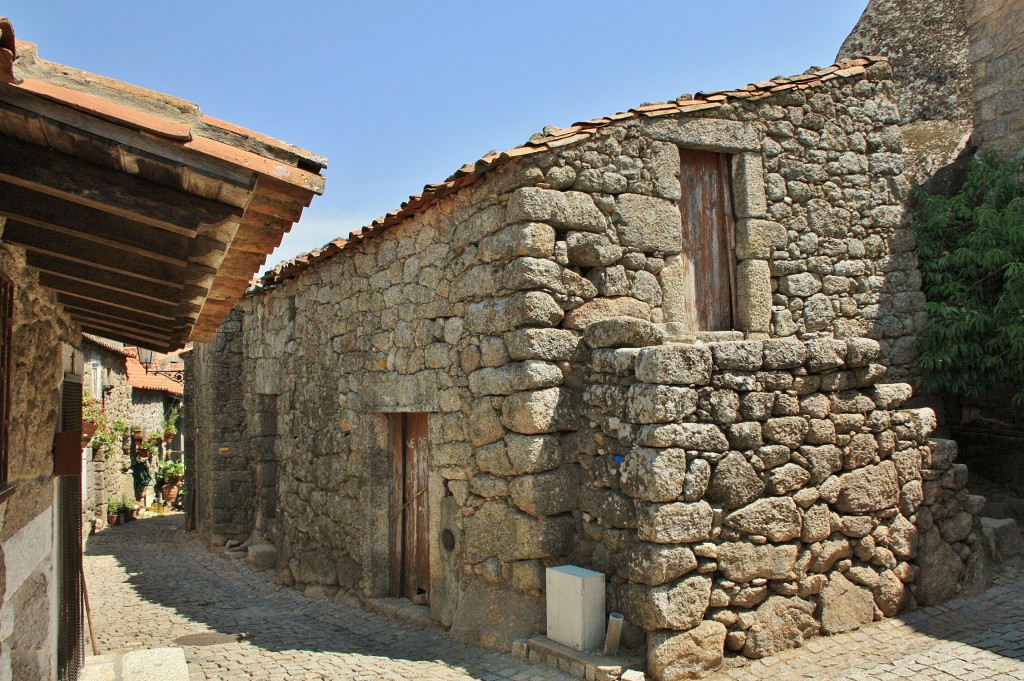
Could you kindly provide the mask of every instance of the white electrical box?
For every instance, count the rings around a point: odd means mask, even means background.
[[[547,637],[551,640],[579,651],[600,649],[604,642],[605,626],[605,574],[575,566],[569,565],[546,569]]]

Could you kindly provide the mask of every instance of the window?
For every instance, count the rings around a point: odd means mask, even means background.
[[[13,491],[14,487],[9,481],[10,429],[11,407],[11,357],[14,297],[15,288],[12,282],[4,277],[0,276],[0,500],[9,496]]]
[[[91,396],[101,403],[104,397],[103,388],[103,379],[104,369],[100,361],[92,359],[89,363],[90,370],[89,379],[89,389]]]

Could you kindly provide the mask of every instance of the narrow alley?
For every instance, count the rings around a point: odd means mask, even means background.
[[[84,559],[99,653],[142,648],[183,646],[191,680],[282,680],[452,680],[475,679],[525,681],[570,679],[560,673],[505,655],[449,641],[440,631],[422,628],[324,600],[316,600],[274,584],[272,572],[253,573],[245,561],[208,553],[194,538],[183,533],[183,513],[145,519],[91,536]],[[211,645],[185,645],[174,640],[190,634],[210,634]]]
[[[565,675],[503,654],[451,642],[442,633],[304,595],[275,585],[271,572],[254,573],[243,560],[210,553],[182,530],[184,514],[146,519],[90,537],[85,563],[98,645],[101,653],[143,648],[183,646],[191,679],[291,679],[369,680],[483,679],[525,681],[570,679]],[[956,599],[833,637],[815,639],[803,647],[754,662],[735,658],[710,678],[719,680],[792,679],[1024,679],[1024,635],[1019,615],[1024,609],[1024,576],[1017,566],[1007,566],[985,595]],[[206,633],[206,641],[193,638],[187,646],[176,638]]]

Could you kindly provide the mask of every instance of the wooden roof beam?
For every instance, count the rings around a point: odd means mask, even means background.
[[[243,211],[238,208],[167,187],[115,170],[90,164],[56,151],[0,135],[0,180],[59,198],[192,238],[201,226],[240,221]]]
[[[116,321],[122,321],[158,332],[168,332],[177,320],[174,316],[167,314],[152,313],[139,310],[133,310],[125,307],[95,302],[74,293],[58,291],[57,296],[59,301],[69,310],[75,310]]]
[[[133,294],[116,291],[86,282],[75,281],[46,271],[40,271],[39,276],[40,284],[55,291],[73,294],[83,299],[103,304],[130,310],[138,310],[154,314],[167,315],[174,319],[178,316],[175,312],[181,303],[176,300],[162,300],[156,301]]]
[[[12,219],[36,225],[59,233],[70,234],[101,244],[138,254],[174,262],[183,262],[187,260],[191,242],[187,236],[171,233],[116,215],[37,192],[27,188],[0,181],[0,214]]]
[[[51,275],[72,281],[101,287],[111,291],[129,294],[153,301],[175,301],[185,295],[183,291],[186,287],[179,283],[171,282],[154,282],[127,275],[122,272],[99,268],[92,264],[52,257],[48,255],[28,251],[26,255],[28,265]],[[193,291],[189,295],[193,297],[197,294]]]
[[[114,272],[120,272],[158,283],[167,282],[182,282],[189,263],[177,261],[168,262],[162,258],[154,258],[149,255],[114,249],[106,245],[68,234],[59,234],[18,220],[8,219],[2,235],[3,241],[55,257],[93,265]]]
[[[139,345],[159,351],[172,349],[173,340],[170,336],[145,333],[124,325],[112,324],[88,316],[84,314],[72,314],[72,318],[81,324],[83,331],[113,340],[124,342],[133,345]]]

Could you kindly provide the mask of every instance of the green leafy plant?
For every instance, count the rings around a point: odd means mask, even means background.
[[[992,155],[984,155],[974,161],[963,189],[953,197],[919,194],[912,227],[916,237],[928,317],[927,327],[916,343],[924,388],[962,398],[973,398],[1001,387],[1011,389],[1014,405],[1024,405],[1024,180],[1024,161],[1003,161]]]
[[[179,408],[175,407],[170,410],[167,416],[163,421],[163,430],[165,434],[177,434],[178,430],[177,425],[180,418],[180,413]]]
[[[83,421],[95,424],[97,428],[89,444],[95,451],[103,451],[106,459],[113,454],[113,446],[121,441],[122,435],[126,428],[124,423],[116,420],[113,424],[109,423],[101,402],[93,397],[87,389],[83,391]]]
[[[99,425],[106,420],[102,402],[96,399],[87,388],[83,389],[82,398],[83,409],[82,416],[83,421]]]
[[[183,462],[168,459],[158,462],[156,476],[157,478],[166,482],[179,481],[183,478],[185,467]]]
[[[143,441],[138,445],[138,449],[140,452],[145,451],[149,456],[154,457],[159,453],[159,446],[158,442],[154,442],[151,438]]]
[[[116,421],[112,424],[108,425],[105,419],[97,430],[90,444],[95,450],[103,452],[106,459],[113,455],[115,445],[119,445],[122,441],[126,426],[122,421]]]
[[[129,512],[136,507],[136,501],[126,494],[123,494],[120,500],[120,512]]]
[[[115,515],[119,513],[121,508],[121,500],[112,496],[108,497],[107,504],[107,510],[108,514]]]

